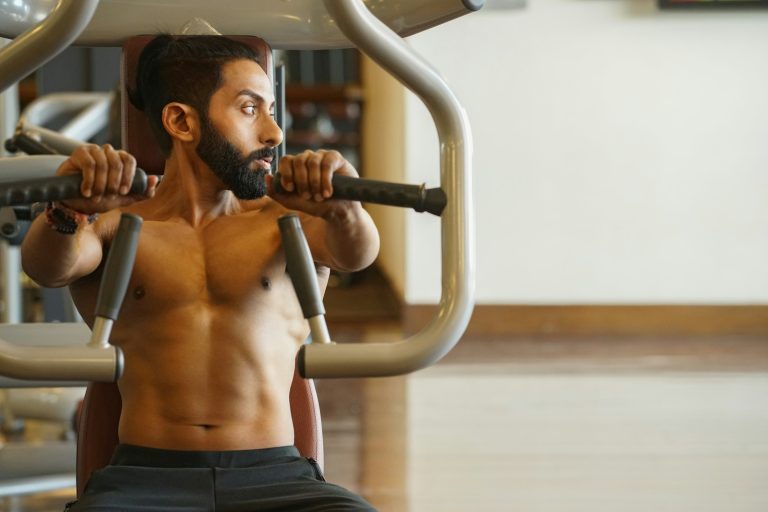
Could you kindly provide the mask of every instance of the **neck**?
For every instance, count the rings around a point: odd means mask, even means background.
[[[180,151],[174,151],[166,161],[165,170],[163,180],[155,196],[155,202],[171,216],[179,217],[189,222],[193,226],[202,226],[222,216],[238,213],[241,209],[240,201],[236,198],[232,192],[226,189],[221,181],[197,155],[192,156]]]

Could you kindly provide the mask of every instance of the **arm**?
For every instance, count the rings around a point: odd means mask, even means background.
[[[46,222],[44,215],[40,215],[32,224],[22,244],[21,251],[23,269],[31,279],[43,286],[52,288],[65,286],[88,274],[92,273],[100,264],[102,257],[102,243],[92,225],[79,227],[74,235],[63,234],[53,230]]]
[[[378,232],[368,212],[364,210],[359,202],[329,199],[332,194],[331,178],[335,173],[357,177],[357,171],[336,151],[306,151],[300,155],[284,157],[280,163],[281,184],[284,189],[293,193],[271,195],[288,209],[298,210],[309,215],[302,218],[302,224],[315,261],[323,265],[342,271],[355,271],[369,266],[376,258],[379,248],[379,237]]]
[[[100,264],[103,256],[102,246],[104,233],[109,231],[109,215],[92,224],[87,219],[90,214],[97,214],[130,204],[145,197],[128,196],[136,167],[134,157],[123,151],[116,151],[109,145],[99,146],[88,144],[77,148],[69,159],[62,163],[55,175],[59,176],[82,174],[83,178],[81,190],[84,199],[70,200],[53,204],[59,211],[78,212],[71,217],[77,220],[74,233],[66,233],[57,228],[55,221],[51,226],[44,215],[39,216],[33,223],[23,242],[21,250],[23,270],[34,280],[43,286],[52,287],[65,286],[95,271]],[[148,183],[146,197],[152,197],[158,178],[153,177]]]

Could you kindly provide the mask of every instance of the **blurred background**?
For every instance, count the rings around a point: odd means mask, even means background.
[[[407,38],[408,43],[442,74],[466,109],[474,136],[474,193],[477,229],[477,305],[466,334],[452,352],[436,366],[405,377],[318,381],[326,442],[326,477],[363,494],[383,511],[639,511],[762,512],[768,509],[768,121],[768,11],[762,2],[619,0],[489,0],[483,10]],[[438,186],[439,148],[431,117],[419,100],[356,50],[278,51],[287,73],[287,152],[320,147],[340,150],[365,177]],[[440,291],[440,232],[437,218],[393,208],[368,206],[382,234],[382,251],[374,266],[356,274],[335,274],[325,299],[333,339],[343,342],[396,341],[421,330],[436,312]],[[2,392],[4,440],[0,453],[0,481],[21,471],[19,450],[35,450],[51,475],[67,474],[74,466],[71,421],[78,396],[46,399],[67,404],[58,413],[25,410],[18,404],[44,401],[40,396],[20,398]],[[36,97],[58,91],[113,91],[119,75],[119,48],[72,48],[18,86],[18,98],[4,102],[6,121]],[[38,288],[22,276],[23,306],[16,321],[70,321],[66,295]],[[0,509],[9,511],[60,510],[75,491],[62,485],[63,490],[0,497]],[[14,249],[6,246],[3,258],[14,259]],[[111,140],[107,129],[93,140]]]

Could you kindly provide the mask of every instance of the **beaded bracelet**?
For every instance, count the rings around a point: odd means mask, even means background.
[[[62,234],[75,234],[79,227],[86,224],[90,225],[98,218],[98,214],[87,214],[73,209],[59,202],[48,202],[45,209],[46,223],[55,231]]]

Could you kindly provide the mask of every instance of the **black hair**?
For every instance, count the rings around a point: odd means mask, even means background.
[[[220,36],[174,36],[162,33],[145,46],[139,58],[135,88],[128,90],[130,101],[138,109],[144,111],[148,118],[152,130],[165,156],[169,155],[172,145],[171,138],[162,125],[162,111],[169,102],[180,102],[193,107],[203,119],[207,119],[209,101],[214,92],[221,86],[223,65],[233,60],[246,59],[259,62],[257,54],[248,46],[238,41]]]

